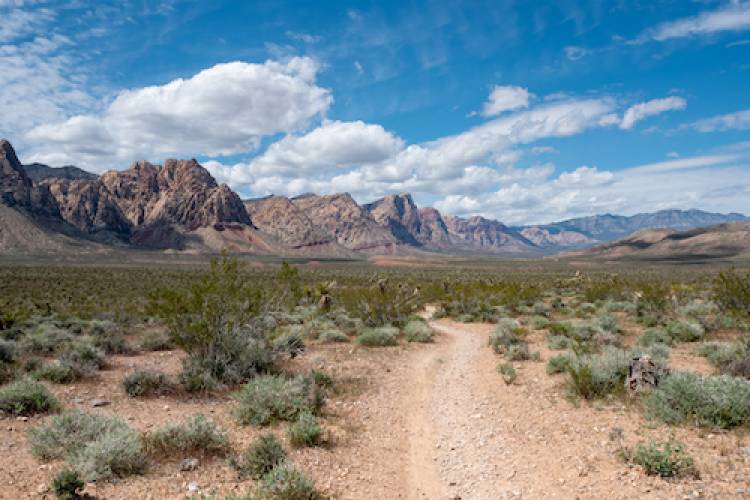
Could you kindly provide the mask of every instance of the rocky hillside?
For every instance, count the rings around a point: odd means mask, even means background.
[[[186,249],[192,245],[203,249],[204,230],[198,238],[197,229],[208,228],[220,233],[229,227],[246,235],[248,251],[254,246],[248,233],[256,231],[240,198],[226,185],[218,185],[209,172],[193,160],[167,160],[163,166],[153,165],[145,161],[136,162],[126,171],[109,171],[97,177],[72,180],[60,177],[47,177],[36,183],[30,179],[9,142],[0,140],[0,190],[4,206],[15,210],[34,225],[74,237],[123,246]],[[19,226],[18,217],[7,213],[3,220],[14,221],[15,226]],[[10,235],[10,230],[5,226],[4,231]]]
[[[28,177],[34,182],[38,182],[47,179],[80,180],[92,180],[97,178],[97,175],[74,166],[52,167],[40,163],[24,164],[23,167]]]
[[[683,230],[719,224],[727,222],[750,221],[748,217],[737,213],[723,214],[707,212],[699,210],[663,210],[652,213],[643,213],[632,216],[622,216],[607,214],[566,220],[556,223],[534,227],[555,235],[565,235],[563,238],[571,242],[570,246],[579,246],[574,239],[569,239],[572,233],[577,233],[584,236],[588,241],[582,239],[580,246],[585,246],[595,242],[604,242],[623,238],[637,231],[656,228],[665,228],[679,230]]]
[[[561,254],[562,257],[575,258],[579,257],[612,260],[687,260],[729,258],[741,256],[750,256],[750,222],[735,222],[681,231],[662,229],[638,231],[629,237],[585,250]]]

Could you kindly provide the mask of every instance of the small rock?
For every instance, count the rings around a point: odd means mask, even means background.
[[[16,418],[17,421],[26,422],[28,421],[28,417],[22,416]]]
[[[37,489],[37,493],[41,495],[44,494],[49,491],[49,489],[48,485],[44,484],[40,484]]]
[[[199,460],[195,458],[185,458],[180,463],[180,471],[193,471],[197,469],[199,465]]]
[[[192,483],[189,483],[187,488],[189,492],[194,493],[196,493],[201,490],[198,484],[194,482],[190,482]]]
[[[746,457],[750,457],[750,447],[741,447],[740,450],[739,450],[742,455]]]
[[[92,408],[93,407],[101,407],[106,406],[110,404],[110,401],[103,399],[95,399],[91,401]]]

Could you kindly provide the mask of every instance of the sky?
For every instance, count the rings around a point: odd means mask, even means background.
[[[36,161],[55,166],[72,164],[94,172],[126,168],[138,158],[160,163],[167,158],[195,158],[244,197],[348,192],[361,203],[392,193],[409,191],[420,206],[432,206],[452,215],[481,215],[512,224],[533,224],[603,213],[630,214],[673,208],[750,213],[750,1],[671,0],[631,1],[364,1],[90,1],[0,0],[0,136],[10,140],[24,164]]]

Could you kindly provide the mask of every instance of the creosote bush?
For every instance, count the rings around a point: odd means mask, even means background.
[[[139,344],[141,349],[147,351],[165,351],[174,349],[175,346],[167,332],[160,330],[152,330],[144,333],[142,336]]]
[[[312,381],[303,377],[287,378],[276,375],[263,375],[257,377],[244,385],[233,396],[237,403],[233,413],[240,423],[264,426],[275,420],[293,421],[303,412],[316,412],[323,403],[318,400],[322,398],[323,390]]]
[[[146,370],[139,370],[129,374],[123,378],[121,384],[125,392],[131,397],[152,396],[157,396],[171,394],[176,391],[176,385],[169,376],[161,372]]]
[[[213,421],[202,414],[198,414],[187,418],[180,424],[170,424],[147,434],[143,438],[147,452],[155,456],[168,457],[194,455],[207,456],[224,456],[229,450],[229,441],[226,432],[219,428]]]
[[[698,322],[694,320],[686,320],[676,319],[667,324],[666,329],[667,333],[671,336],[673,340],[681,342],[693,342],[701,339],[705,333],[705,328]]]
[[[311,412],[301,412],[287,430],[287,435],[291,444],[296,447],[311,446],[316,446],[321,444],[323,437],[323,431],[316,417]]]
[[[286,453],[278,439],[272,433],[265,433],[256,438],[249,448],[237,458],[233,458],[230,462],[233,467],[238,471],[241,476],[246,476],[255,479],[259,479],[285,460],[286,458]]]
[[[692,457],[686,453],[684,444],[672,439],[662,442],[651,441],[644,443],[639,443],[633,450],[624,450],[623,458],[627,461],[641,466],[648,475],[657,475],[663,478],[673,478],[689,476],[697,478],[699,475]]]
[[[700,426],[720,428],[729,428],[745,424],[750,418],[750,383],[743,379],[726,375],[704,377],[690,372],[676,372],[668,376],[644,401],[647,415],[670,424],[694,423]]]
[[[58,401],[43,384],[27,379],[22,379],[10,383],[0,388],[0,413],[14,415],[32,415],[56,411],[60,406]]]
[[[393,346],[398,344],[399,329],[391,326],[384,326],[382,327],[369,327],[362,330],[359,334],[356,339],[357,344],[369,347],[374,347]]]
[[[323,496],[316,490],[313,481],[309,479],[293,465],[286,461],[275,467],[261,478],[255,498],[267,500],[323,500]]]
[[[418,342],[425,343],[432,342],[434,333],[427,323],[421,320],[410,320],[403,328],[406,339],[409,342]]]
[[[79,492],[84,488],[85,484],[77,471],[68,468],[64,468],[56,474],[52,481],[51,488],[57,499],[62,500],[78,500],[84,498]]]
[[[512,364],[508,363],[499,363],[496,368],[497,372],[502,376],[504,382],[509,385],[515,381],[517,377],[517,373]]]
[[[71,469],[79,473],[85,481],[94,481],[142,473],[146,467],[146,458],[138,435],[119,417],[85,413],[71,410],[54,416],[43,424],[30,430],[28,435],[32,453],[39,458],[46,459],[64,458]]]

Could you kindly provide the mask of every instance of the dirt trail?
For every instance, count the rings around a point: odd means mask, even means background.
[[[467,331],[443,322],[431,322],[431,326],[442,335],[436,349],[423,350],[413,368],[413,380],[416,386],[412,394],[406,396],[406,410],[409,414],[410,442],[408,498],[434,499],[455,498],[497,498],[502,488],[501,471],[495,459],[497,437],[490,426],[482,425],[486,418],[497,420],[497,409],[493,407],[488,389],[499,382],[492,369],[491,351],[485,348],[487,338],[478,332]]]

